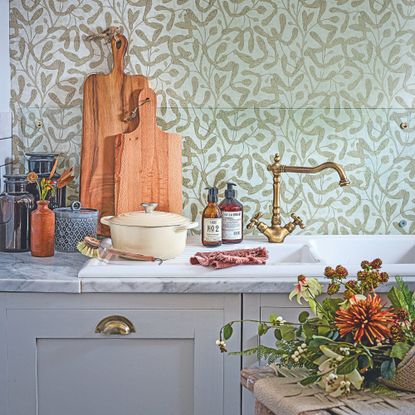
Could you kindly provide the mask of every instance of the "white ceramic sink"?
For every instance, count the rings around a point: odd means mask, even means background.
[[[311,246],[305,243],[294,243],[292,244],[267,244],[266,247],[268,251],[269,255],[269,260],[267,261],[267,265],[276,266],[283,264],[285,265],[302,264],[313,264],[321,262],[315,255],[312,251]]]
[[[283,244],[270,244],[262,237],[247,239],[239,245],[224,245],[217,249],[228,250],[265,246],[270,254],[266,265],[252,266],[240,266],[219,270],[198,266],[190,265],[189,259],[196,251],[210,251],[201,245],[198,239],[189,238],[189,242],[183,255],[172,260],[166,261],[160,266],[153,263],[147,263],[116,259],[108,261],[93,260],[89,261],[79,274],[79,278],[179,278],[183,279],[192,278],[208,278],[213,281],[215,277],[229,279],[236,278],[249,279],[290,277],[294,278],[300,274],[310,276],[323,277],[324,269],[327,265],[335,266],[339,264],[346,266],[350,274],[355,274],[360,268],[361,260],[372,260],[379,257],[383,260],[383,269],[391,275],[415,276],[415,236],[302,236],[290,235]]]
[[[88,262],[86,266],[80,271],[79,277],[86,278],[105,277],[109,278],[120,277],[177,277],[181,278],[198,277],[212,277],[218,274],[229,277],[244,278],[263,276],[264,278],[297,275],[304,269],[304,264],[319,264],[320,260],[313,255],[311,248],[307,242],[283,244],[269,244],[262,239],[246,240],[240,245],[224,245],[217,249],[226,250],[232,250],[242,248],[253,248],[265,245],[270,255],[266,265],[233,267],[228,269],[217,270],[200,266],[190,265],[189,258],[199,251],[207,252],[209,248],[204,247],[194,240],[187,244],[184,254],[174,259],[165,261],[161,266],[154,263],[131,261],[114,258],[109,261],[103,261],[95,259]]]
[[[340,236],[334,237],[330,236],[311,239],[309,244],[315,249],[315,254],[325,262],[330,263],[338,263],[359,264],[364,259],[371,260],[375,258],[381,258],[385,264],[415,264],[415,237],[387,236],[381,236]]]
[[[415,276],[415,236],[409,235],[373,235],[369,236],[359,235],[353,236],[351,235],[343,236],[325,236],[311,237],[309,241],[311,252],[324,263],[334,266],[338,264],[342,264],[348,268],[349,272],[356,273],[360,268],[360,264],[362,260],[372,260],[376,258],[381,258],[383,262],[383,269],[392,275]]]

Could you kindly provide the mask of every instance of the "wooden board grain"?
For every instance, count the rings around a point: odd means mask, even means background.
[[[124,121],[136,106],[139,92],[148,85],[147,77],[139,75],[128,75],[124,73],[124,56],[128,45],[127,38],[118,34],[116,39],[112,39],[111,44],[114,62],[112,71],[108,74],[93,74],[88,76],[84,84],[83,123],[83,129],[81,163],[80,200],[83,206],[98,209],[101,216],[114,214],[114,145],[116,136],[121,133],[134,130],[138,125],[138,117]],[[109,229],[105,226],[99,225],[99,234],[109,235]]]
[[[149,88],[144,88],[139,94],[138,100],[139,116],[139,125],[132,133],[121,134],[116,138],[115,147],[115,210],[116,214],[132,211],[141,210],[141,202],[158,202],[158,210],[182,214],[182,141],[180,135],[163,132],[156,124],[156,94]]]

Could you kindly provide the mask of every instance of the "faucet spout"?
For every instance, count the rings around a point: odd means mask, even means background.
[[[281,165],[280,168],[280,172],[293,173],[312,174],[320,172],[326,169],[334,169],[338,174],[340,179],[339,184],[341,187],[350,185],[350,181],[347,177],[343,167],[338,164],[334,162],[326,162],[319,165],[312,167],[295,166],[291,166]]]
[[[280,157],[277,153],[274,158],[274,163],[268,166],[268,170],[273,174],[273,205],[271,226],[269,226],[259,220],[262,214],[258,213],[252,218],[247,226],[248,229],[255,227],[266,236],[269,242],[274,243],[282,243],[287,235],[288,235],[298,226],[303,229],[304,225],[301,219],[293,213],[291,216],[293,220],[284,226],[281,225],[280,190],[281,178],[281,173],[290,173],[311,174],[318,173],[326,169],[332,169],[336,171],[340,179],[339,184],[341,187],[351,184],[342,166],[334,162],[326,162],[313,167],[293,166],[288,166],[280,164]]]

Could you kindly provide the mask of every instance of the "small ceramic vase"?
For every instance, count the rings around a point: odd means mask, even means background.
[[[37,257],[49,257],[54,255],[55,243],[55,214],[49,207],[49,201],[41,200],[36,202],[38,208],[31,213],[31,255]]]

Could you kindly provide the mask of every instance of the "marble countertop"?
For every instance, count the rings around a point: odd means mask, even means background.
[[[168,272],[158,276],[138,276],[122,277],[104,277],[94,278],[78,276],[80,272],[87,263],[95,261],[76,253],[56,253],[54,257],[46,258],[39,258],[33,257],[28,253],[8,253],[0,252],[0,292],[35,292],[58,293],[108,293],[112,292],[119,293],[220,293],[289,292],[293,287],[293,278],[264,279],[258,275],[254,267],[250,267],[249,274],[245,271],[243,276],[239,277],[236,267],[232,278],[218,274],[213,271],[206,273],[206,268],[190,266],[189,275],[181,277],[171,276]],[[149,266],[154,268],[156,275],[159,270],[158,265],[152,264]],[[118,275],[117,270],[113,271],[109,268],[114,275]],[[198,275],[199,270],[204,276]]]
[[[243,266],[220,270],[190,265],[189,257],[198,251],[207,249],[201,246],[198,240],[189,238],[189,242],[185,252],[181,257],[167,261],[160,266],[154,263],[140,263],[113,258],[108,262],[88,259],[79,254],[56,253],[52,258],[36,258],[27,253],[0,253],[0,292],[44,292],[67,293],[252,293],[287,293],[291,291],[298,275],[303,274],[318,277],[325,285],[329,281],[322,276],[327,263],[320,259],[311,240],[316,237],[293,236],[282,245],[268,244],[262,239],[248,239],[236,247],[243,248],[258,246],[266,246],[269,252],[269,258],[267,265]],[[401,275],[415,288],[415,265],[407,265],[407,258],[399,261],[384,250],[383,257],[395,260],[395,264],[385,264],[384,270],[390,272],[390,276]],[[415,249],[415,237],[380,237],[394,244],[401,242],[406,244],[399,249]],[[380,291],[387,291],[393,281],[392,277],[390,283],[383,286]],[[352,237],[357,244],[367,237]],[[222,249],[235,249],[235,246],[223,246]],[[356,272],[345,263],[350,272]],[[382,247],[377,243],[376,252]],[[322,237],[325,243],[329,239]]]
[[[23,253],[10,253],[0,252],[0,291],[5,292],[46,292],[69,293],[81,293],[81,285],[78,273],[88,259],[80,254],[76,253],[56,253],[54,257],[46,258],[40,258],[32,257],[29,252]]]

